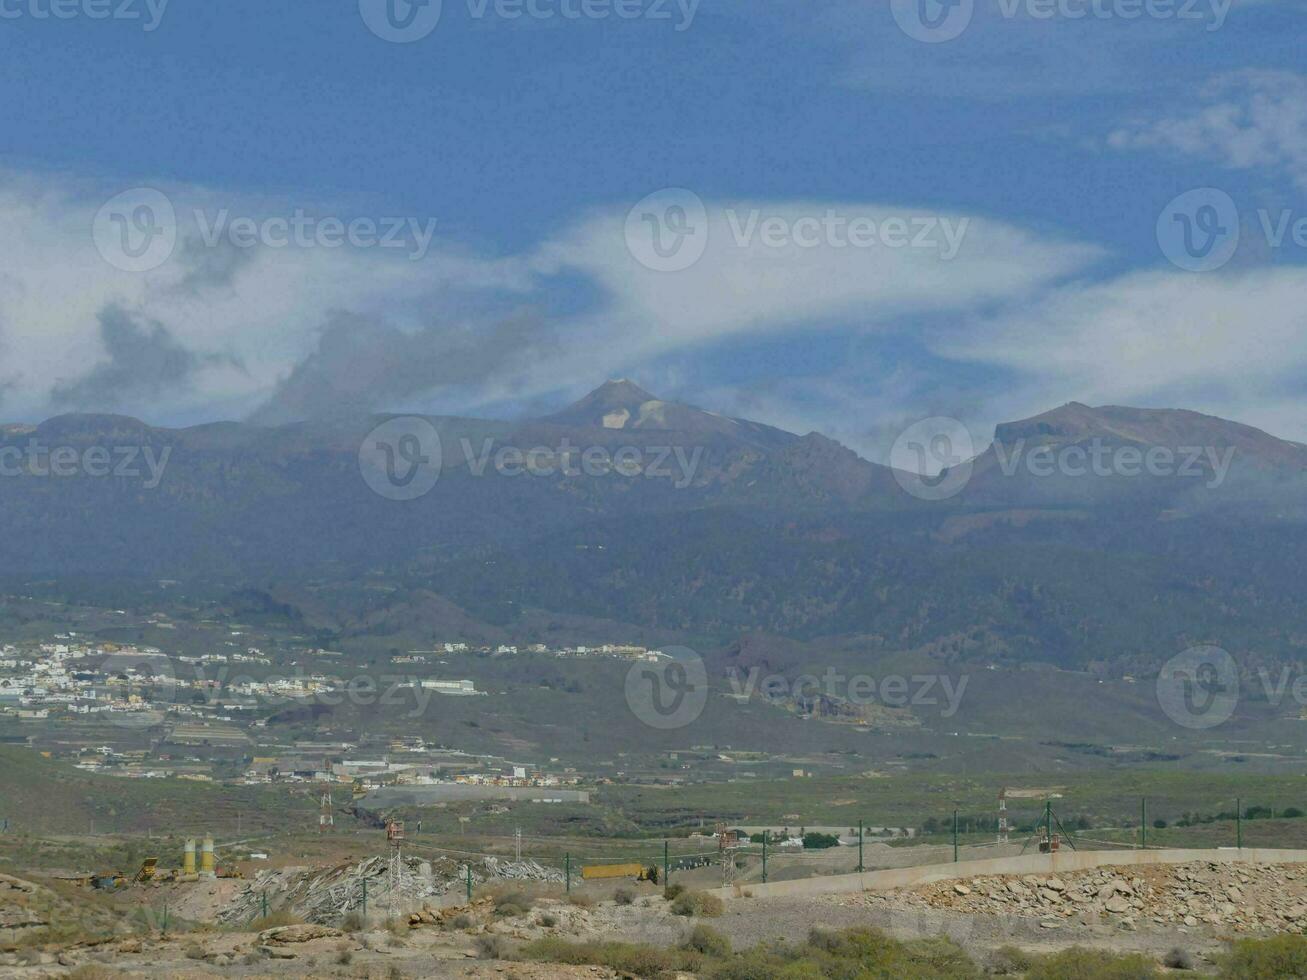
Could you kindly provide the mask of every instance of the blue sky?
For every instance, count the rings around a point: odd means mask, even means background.
[[[536,0],[534,6],[447,0],[424,38],[393,44],[369,28],[387,1],[52,0],[0,0],[0,218],[0,417],[30,421],[68,410],[116,410],[168,425],[231,417],[275,421],[347,408],[513,414],[553,407],[613,376],[631,376],[659,394],[801,430],[820,429],[875,458],[907,420],[953,414],[987,440],[993,424],[1073,400],[1198,408],[1307,440],[1297,401],[1307,355],[1307,245],[1294,242],[1294,222],[1307,217],[1307,7],[1297,0],[1151,0],[1092,0],[892,0],[779,2],[620,0],[631,19],[615,16],[615,0]],[[148,269],[123,269],[104,248],[142,187],[159,192],[176,215],[166,259]],[[402,219],[404,248],[238,239],[229,223],[294,217],[389,226]],[[1188,218],[1167,212],[1176,196],[1201,187],[1226,195],[1181,206],[1243,225],[1222,264],[1195,272],[1176,263],[1158,222],[1178,233]],[[645,215],[672,221],[685,201],[707,232],[702,254],[688,268],[650,269],[638,237]],[[923,14],[966,21],[958,37],[931,44],[899,25]],[[922,234],[914,246],[883,234],[897,221]],[[854,246],[846,231],[856,221],[880,230]],[[943,226],[963,232],[948,257]]]

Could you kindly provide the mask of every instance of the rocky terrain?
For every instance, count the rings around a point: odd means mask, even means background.
[[[644,943],[655,949],[674,949],[685,943],[700,920],[680,916],[654,885],[630,886],[622,902],[575,894],[569,898],[547,883],[506,881],[486,888],[471,905],[446,905],[436,897],[408,905],[396,922],[350,916],[336,925],[299,922],[289,915],[247,925],[160,919],[149,910],[60,884],[0,875],[0,978],[102,980],[117,977],[464,977],[612,977],[620,975],[608,967],[539,965],[517,961],[518,950],[537,940]],[[1307,931],[1307,865],[1253,866],[1201,862],[1179,866],[1121,867],[1055,875],[989,876],[942,882],[888,893],[735,900],[709,922],[737,951],[781,941],[801,943],[812,929],[875,928],[901,940],[948,936],[982,965],[1009,948],[1044,955],[1074,946],[1140,954],[1155,963],[1183,948],[1201,971],[1215,967],[1232,937]]]
[[[1083,925],[1113,924],[1129,929],[1147,923],[1188,927],[1215,926],[1239,932],[1307,932],[1307,865],[1257,866],[1198,863],[1179,866],[1112,868],[1060,875],[995,876],[939,883],[910,890],[864,896],[866,904],[937,909],[977,915],[1015,915],[1039,918],[1048,929],[1072,923]]]

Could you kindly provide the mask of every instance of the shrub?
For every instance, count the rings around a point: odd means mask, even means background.
[[[803,845],[805,849],[828,849],[839,845],[839,839],[835,836],[818,832],[810,832],[803,835]]]
[[[260,932],[273,928],[304,924],[303,920],[286,910],[273,911],[267,916],[255,920],[249,924],[249,931]]]
[[[731,945],[728,939],[720,933],[706,925],[696,925],[683,944],[683,948],[711,958],[723,958],[731,954]]]
[[[1026,975],[1027,980],[1156,980],[1160,975],[1155,964],[1144,956],[1136,954],[1119,955],[1104,951],[1074,947],[1055,954],[1038,958]]]
[[[1032,958],[1024,951],[1014,946],[1008,945],[995,950],[989,957],[987,963],[987,972],[997,975],[1005,975],[1022,974],[1029,970],[1033,964]]]
[[[664,898],[668,901],[673,901],[682,894],[685,890],[684,886],[677,884],[668,884],[664,890]]]
[[[616,904],[623,906],[628,906],[634,903],[635,898],[635,894],[631,889],[621,888],[616,891],[614,898]]]
[[[1226,980],[1268,980],[1292,977],[1307,977],[1307,937],[1290,934],[1286,934],[1260,940],[1240,940],[1233,945],[1229,954],[1222,960],[1220,976]]]
[[[460,930],[465,930],[473,927],[474,921],[472,917],[466,913],[461,913],[448,921],[450,925],[453,929]]]
[[[567,899],[568,903],[573,906],[583,908],[592,908],[595,904],[594,899],[579,892],[569,893]]]
[[[343,931],[353,933],[364,931],[367,927],[367,921],[361,912],[356,910],[347,914],[342,920],[340,927]]]
[[[506,959],[509,954],[509,945],[503,936],[487,933],[478,937],[476,941],[477,954],[480,959],[492,959],[497,960]]]
[[[510,889],[492,895],[495,916],[505,918],[515,918],[523,916],[530,912],[534,904],[535,898],[525,891]]]
[[[1189,971],[1196,969],[1195,961],[1191,954],[1186,950],[1176,947],[1166,954],[1163,960],[1163,965],[1171,969]]]
[[[644,945],[616,942],[600,942],[572,943],[551,937],[530,944],[522,950],[523,957],[534,961],[568,965],[586,965],[603,966],[618,972],[644,978],[654,978],[673,975],[679,971],[688,971],[696,966],[685,954]]]
[[[721,899],[705,892],[694,891],[681,893],[673,902],[671,909],[673,914],[683,916],[720,917],[724,911],[724,905]]]
[[[542,913],[539,917],[538,922],[542,927],[549,928],[553,928],[558,926],[558,917],[550,913]]]

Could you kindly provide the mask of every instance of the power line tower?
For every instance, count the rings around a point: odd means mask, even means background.
[[[718,841],[719,858],[722,874],[722,886],[726,887],[733,883],[735,873],[735,855],[741,844],[738,834],[735,830],[728,829],[726,823],[718,823],[716,828]]]
[[[387,822],[387,841],[391,852],[389,864],[388,884],[389,890],[389,915],[392,920],[398,919],[403,877],[402,848],[405,838],[404,823],[393,819]]]

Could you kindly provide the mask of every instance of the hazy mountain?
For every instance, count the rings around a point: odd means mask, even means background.
[[[401,501],[371,490],[360,470],[359,447],[388,416],[364,416],[275,427],[226,422],[172,431],[117,416],[70,416],[0,429],[0,458],[10,467],[32,445],[108,451],[113,461],[130,451],[137,476],[13,474],[0,479],[1,573],[13,588],[40,577],[98,583],[169,578],[236,589],[329,582],[339,593],[299,610],[304,622],[381,635],[507,637],[534,623],[611,623],[673,636],[732,638],[744,631],[803,639],[855,635],[886,648],[929,648],[956,656],[1131,664],[1200,640],[1295,657],[1306,633],[1307,449],[1239,424],[1190,412],[1071,406],[998,427],[995,442],[973,462],[969,485],[952,498],[927,502],[905,491],[893,472],[816,433],[804,436],[658,399],[629,382],[612,382],[547,418],[512,422],[444,417],[425,420],[439,433],[443,465],[429,493]],[[379,604],[349,601],[362,581],[387,583],[387,599]]]
[[[1094,407],[1071,403],[1029,419],[997,425],[993,444],[975,462],[975,473],[966,498],[971,504],[1114,506],[1130,504],[1175,514],[1227,511],[1250,517],[1307,518],[1307,448],[1243,424],[1186,410],[1142,409],[1118,406]]]

